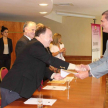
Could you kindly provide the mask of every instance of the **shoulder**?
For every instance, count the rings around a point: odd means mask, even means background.
[[[0,38],[0,40],[3,40],[3,38]]]
[[[28,45],[35,46],[40,46],[44,47],[43,44],[36,39],[35,38],[31,40],[28,44]]]
[[[43,44],[36,40],[31,40],[27,45],[27,47],[25,47],[30,49],[30,53],[33,54],[31,53],[35,54],[39,54],[45,51],[45,48]]]
[[[23,41],[27,39],[28,41],[27,37],[23,36],[17,41]]]
[[[23,36],[16,42],[19,43],[25,43],[25,44],[30,41],[29,40],[27,37]]]

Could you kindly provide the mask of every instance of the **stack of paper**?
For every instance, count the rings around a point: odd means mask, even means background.
[[[56,101],[58,99],[42,99],[43,103],[43,105],[48,105],[52,106]],[[37,105],[38,103],[38,98],[32,98],[28,99],[28,100],[23,103],[25,104],[32,104]]]
[[[46,86],[42,89],[53,90],[66,90],[66,86]]]
[[[67,77],[61,80],[54,80],[47,82],[49,83],[53,83],[64,84],[67,80],[70,81],[71,81],[75,78],[73,77]]]

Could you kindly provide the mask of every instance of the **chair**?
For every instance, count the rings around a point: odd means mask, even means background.
[[[8,69],[6,67],[2,67],[0,70],[0,78],[1,82],[2,80],[8,72]],[[0,97],[0,107],[1,105],[1,95]]]
[[[6,67],[2,67],[0,70],[0,76],[1,82],[5,76],[8,72],[8,69]]]

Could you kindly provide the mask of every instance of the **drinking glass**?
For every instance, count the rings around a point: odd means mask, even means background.
[[[39,93],[38,97],[37,101],[38,100],[37,104],[37,108],[43,108],[43,96],[44,95],[40,94]]]

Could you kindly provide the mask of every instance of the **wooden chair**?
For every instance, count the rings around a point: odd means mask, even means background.
[[[0,78],[1,82],[2,80],[8,72],[8,69],[6,67],[2,67],[0,70]]]
[[[8,72],[8,69],[6,67],[2,67],[0,70],[0,78],[1,82],[2,80]],[[1,93],[0,95],[0,108],[1,106]]]

